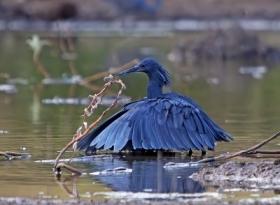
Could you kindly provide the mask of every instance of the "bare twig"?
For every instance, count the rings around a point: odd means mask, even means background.
[[[202,163],[211,162],[219,160],[223,160],[228,159],[244,154],[254,154],[258,153],[258,149],[269,142],[270,141],[276,138],[280,135],[280,131],[279,131],[267,139],[256,145],[246,150],[244,150],[230,154],[223,154],[219,156],[212,158],[203,159],[196,162],[198,163]]]
[[[36,66],[37,66],[37,70],[41,72],[44,76],[45,78],[49,78],[50,76],[50,75],[46,70],[43,65],[40,61],[38,55],[37,56],[34,52],[33,59],[33,60]]]
[[[280,154],[280,150],[255,150],[248,153],[249,154]]]
[[[54,165],[54,169],[57,169],[57,165],[59,161],[60,158],[69,147],[73,145],[75,146],[75,144],[88,134],[92,128],[96,126],[101,120],[104,115],[114,106],[116,105],[119,99],[122,92],[126,88],[124,84],[120,79],[118,80],[113,80],[111,75],[107,78],[109,78],[109,82],[106,83],[103,88],[99,93],[94,95],[92,100],[88,107],[85,109],[85,113],[83,115],[83,119],[82,124],[75,135],[74,134],[73,140],[66,145],[60,152],[55,161]],[[93,122],[81,135],[81,128],[85,126],[85,122],[87,114],[87,112],[90,112],[92,108],[97,101],[97,98],[103,93],[104,93],[109,86],[116,83],[117,83],[121,85],[121,88],[118,93],[117,97],[111,105],[105,110],[103,112],[95,122]]]
[[[29,153],[22,153],[14,152],[7,151],[3,152],[0,152],[0,156],[4,156],[5,157],[9,160],[10,160],[14,157],[12,156],[22,157],[30,155]],[[10,157],[11,156],[13,157]]]
[[[20,156],[29,155],[29,153],[23,153],[13,152],[8,151],[4,152],[8,155],[15,156]]]
[[[6,157],[7,160],[10,160],[11,159],[9,155],[4,152],[0,152],[0,156],[2,156]]]
[[[79,170],[71,166],[64,163],[60,163],[56,165],[56,171],[59,173],[61,173],[61,168],[64,168],[72,172],[73,174],[78,175],[82,175],[83,173]]]

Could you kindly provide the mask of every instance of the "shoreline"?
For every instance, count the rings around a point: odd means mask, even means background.
[[[252,31],[280,31],[280,20],[250,19],[235,19],[205,20],[183,19],[185,20],[165,21],[158,20],[156,21],[84,21],[76,20],[78,21],[38,21],[16,20],[0,20],[0,31],[18,31],[43,32],[50,31],[55,32],[64,31],[66,27],[68,31],[75,32],[84,32],[107,33],[113,33],[121,35],[136,33],[140,35],[143,33],[149,34],[153,33],[159,35],[167,35],[161,32],[188,32],[203,31],[221,29],[226,29],[234,26],[238,26],[245,30]]]

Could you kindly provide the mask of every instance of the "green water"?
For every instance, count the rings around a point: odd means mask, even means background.
[[[241,66],[248,65],[248,62],[233,61],[229,62],[204,62],[194,65],[181,65],[167,61],[167,56],[171,49],[179,39],[188,38],[204,34],[184,33],[163,37],[99,37],[82,35],[75,37],[74,44],[78,57],[75,63],[78,74],[85,77],[107,70],[110,66],[119,66],[136,58],[141,58],[151,56],[159,60],[171,73],[173,82],[171,90],[191,97],[197,101],[210,117],[214,119],[219,125],[235,137],[235,142],[218,144],[214,153],[209,151],[208,156],[214,156],[228,151],[232,152],[248,148],[270,136],[280,130],[279,88],[280,70],[278,66],[266,65],[268,70],[261,79],[255,79],[250,75],[241,75],[238,71]],[[42,99],[58,96],[65,98],[72,97],[86,97],[99,91],[89,89],[79,85],[41,85],[43,77],[36,67],[32,60],[32,50],[26,45],[26,39],[32,34],[28,33],[14,33],[2,32],[0,36],[0,75],[8,74],[12,79],[17,78],[23,79],[27,84],[15,84],[19,92],[14,94],[0,93],[0,129],[9,132],[0,134],[1,147],[0,151],[10,151],[23,152],[20,148],[25,146],[27,152],[33,156],[29,159],[6,161],[1,157],[0,164],[0,197],[24,197],[36,199],[44,197],[70,199],[71,197],[55,178],[52,172],[52,164],[35,163],[36,160],[47,159],[54,159],[58,153],[72,138],[81,123],[84,105],[47,105],[42,103]],[[58,34],[38,34],[51,42],[52,46],[45,46],[41,53],[40,59],[45,68],[53,78],[60,78],[63,74],[70,76],[71,72],[67,61],[61,59]],[[106,191],[136,191],[132,188],[125,188],[116,186],[123,178],[114,178],[110,179],[87,176],[66,182],[72,189],[74,183],[81,197],[85,199],[96,198],[93,193]],[[106,168],[112,168],[119,165],[140,169],[140,173],[145,171],[141,166],[153,168],[154,165],[159,173],[166,161],[174,161],[174,159],[166,159],[159,164],[156,160],[148,158],[86,163],[75,163],[74,166],[85,172],[99,171]],[[144,97],[146,92],[145,86],[147,81],[146,75],[141,74],[133,74],[122,77],[128,89],[123,93],[135,100]],[[280,34],[276,33],[260,33],[259,36],[265,41],[273,42],[277,45]],[[230,197],[235,196],[236,200],[240,198],[253,198],[250,192],[238,191],[227,195]],[[87,120],[90,122],[95,120],[107,107],[102,106]],[[279,149],[279,140],[277,139],[266,145],[265,149]],[[256,197],[275,197],[274,191],[265,192],[259,191]],[[109,94],[117,93],[119,86],[114,84],[109,90]],[[91,83],[101,89],[104,83],[101,79]],[[181,176],[188,175],[189,170],[181,170],[175,174]],[[215,188],[199,189],[200,191],[217,192]],[[153,48],[151,53],[147,54],[142,49],[147,47]],[[114,107],[105,117],[110,115],[121,107]],[[162,184],[166,183],[163,178],[159,177],[157,183]],[[167,172],[165,176],[172,177],[174,173]],[[67,181],[69,175],[65,174],[62,180]],[[167,192],[178,192],[178,189],[171,189]],[[64,157],[71,157],[71,153],[66,153]],[[140,177],[135,177],[136,182],[141,181]],[[5,83],[6,79],[2,77],[0,82]],[[181,162],[188,159],[178,157]],[[195,155],[200,155],[199,151]]]

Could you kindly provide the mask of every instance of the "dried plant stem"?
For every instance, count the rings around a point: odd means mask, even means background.
[[[33,60],[35,64],[37,67],[38,71],[39,71],[43,74],[45,78],[49,78],[50,76],[49,74],[45,69],[43,65],[40,61],[38,57],[38,54],[34,53],[33,58]]]
[[[118,80],[111,80],[107,83],[106,83],[104,87],[98,94],[94,95],[92,100],[88,107],[86,108],[87,110],[91,109],[91,108],[96,101],[99,96],[103,93],[104,93],[107,88],[111,85],[115,83],[121,84],[121,88],[118,93],[117,97],[111,105],[105,110],[103,112],[96,121],[91,124],[81,135],[75,134],[73,140],[66,145],[67,146],[63,148],[57,157],[54,164],[54,168],[56,169],[60,158],[64,153],[67,149],[75,143],[79,141],[89,133],[91,129],[97,125],[101,120],[104,115],[114,106],[115,106],[119,99],[120,95],[121,95],[123,90],[126,88],[122,81],[120,79]],[[84,113],[83,117],[82,126],[80,127],[84,126],[84,124],[86,117],[86,113]]]
[[[247,154],[280,154],[280,150],[256,150],[252,151],[249,153]]]
[[[198,163],[202,163],[211,162],[219,160],[223,160],[228,159],[244,154],[252,154],[261,153],[261,150],[256,150],[258,149],[269,142],[270,141],[276,138],[280,135],[280,131],[279,131],[267,139],[256,145],[246,150],[244,150],[230,154],[223,154],[219,156],[212,158],[203,159],[196,162]],[[280,151],[278,150],[264,150],[267,152],[263,154],[270,154],[274,153],[275,154],[280,153]]]

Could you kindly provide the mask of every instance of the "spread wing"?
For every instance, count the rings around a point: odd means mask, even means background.
[[[165,93],[163,98],[149,99],[145,99],[127,104],[123,109],[111,117],[98,127],[82,140],[78,144],[78,148],[82,149],[87,148],[87,150],[105,149],[112,149],[116,151],[122,150],[128,143],[132,143],[133,149],[145,149],[182,150],[204,150],[205,147],[213,151],[215,145],[215,141],[228,141],[228,138],[234,140],[231,136],[223,130],[210,119],[194,101],[187,97],[173,93]]]

